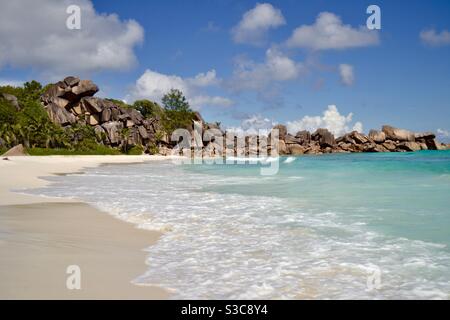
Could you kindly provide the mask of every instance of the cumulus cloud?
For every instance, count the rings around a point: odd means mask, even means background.
[[[352,66],[348,64],[340,64],[339,67],[339,72],[341,80],[341,81],[344,85],[349,86],[353,85],[355,79],[354,75],[354,71],[353,66]]]
[[[283,82],[297,79],[303,69],[303,64],[296,62],[275,48],[271,48],[266,51],[266,57],[264,63],[255,63],[254,61],[243,58],[237,59],[232,78],[230,82],[231,87],[236,91],[245,90],[259,90],[263,89],[273,82]]]
[[[123,70],[132,66],[136,61],[134,50],[135,46],[142,42],[144,37],[143,28],[134,20],[123,21],[115,14],[100,14],[96,12],[90,0],[65,0],[61,1],[43,0],[39,1],[31,0],[23,0],[19,1],[6,1],[2,3],[0,13],[0,68],[6,66],[32,68],[41,72],[45,72],[48,76],[59,77],[63,75],[105,70]],[[68,5],[78,5],[81,10],[81,30],[71,30],[66,27],[66,19],[70,16],[66,12]]]
[[[285,24],[285,20],[280,10],[267,3],[258,3],[254,8],[246,12],[239,23],[232,30],[233,40],[237,43],[246,43],[256,45],[264,44],[267,32],[271,29],[273,29]]]
[[[446,138],[450,138],[450,131],[443,129],[439,129],[441,128],[437,129],[437,134],[439,137]]]
[[[369,30],[366,26],[361,26],[357,28],[344,24],[339,16],[329,12],[321,12],[318,16],[314,24],[312,25],[304,25],[296,28],[290,38],[288,39],[287,44],[290,47],[308,48],[314,50],[342,49],[375,45],[379,43],[378,31]]]
[[[269,119],[258,114],[257,115],[253,115],[245,119],[241,122],[240,126],[234,127],[227,127],[225,131],[233,133],[239,136],[252,135],[260,134],[263,135],[267,135],[276,124],[276,123]]]
[[[429,30],[424,30],[420,32],[419,36],[422,42],[427,45],[434,46],[441,46],[450,45],[450,32],[447,30],[443,30],[439,33],[435,31],[437,30],[431,29],[427,29]]]
[[[335,105],[331,105],[323,112],[322,116],[306,116],[301,119],[295,121],[287,122],[287,128],[288,132],[295,134],[299,131],[303,130],[307,130],[313,132],[319,128],[326,128],[336,136],[341,136],[351,131],[363,132],[363,126],[361,122],[357,122],[352,125],[353,114],[351,113],[347,115],[341,115]]]
[[[233,101],[227,98],[218,96],[210,96],[203,93],[201,89],[219,84],[220,80],[216,75],[216,70],[211,70],[205,73],[201,73],[191,78],[185,78],[175,75],[168,75],[147,69],[135,83],[126,99],[128,101],[134,101],[138,99],[149,99],[160,103],[163,96],[172,89],[177,89],[182,91],[188,100],[192,108],[198,110],[204,106],[210,106],[227,107],[233,105]]]

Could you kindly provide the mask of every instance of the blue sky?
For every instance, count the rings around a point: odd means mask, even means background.
[[[298,1],[292,0],[267,2],[270,15],[240,40],[236,38],[236,30],[248,12],[257,9],[257,1],[209,0],[148,1],[130,0],[125,1],[93,0],[92,13],[89,8],[91,1],[80,0],[81,11],[82,30],[65,33],[61,45],[85,41],[78,52],[75,45],[69,53],[57,47],[67,59],[67,64],[59,60],[53,64],[48,48],[37,50],[31,45],[21,59],[14,51],[0,47],[0,82],[37,79],[45,83],[70,73],[93,79],[102,89],[101,95],[129,100],[145,97],[158,99],[152,86],[166,82],[183,86],[207,120],[216,120],[230,126],[236,126],[247,118],[266,118],[272,122],[289,122],[301,126],[310,121],[324,121],[322,114],[329,105],[336,105],[340,115],[354,114],[352,120],[344,120],[335,125],[347,125],[350,130],[355,122],[362,122],[365,131],[386,124],[417,130],[450,131],[450,1]],[[303,39],[300,45],[286,45],[297,27],[314,26],[319,13],[327,12],[341,19],[341,26],[347,26],[368,40],[369,44],[338,44],[334,47],[318,49]],[[37,12],[28,1],[23,0],[24,4],[21,11],[23,28],[34,28],[36,32],[48,35],[55,28],[49,23],[30,26],[32,14],[43,14],[62,4],[47,0],[40,0],[44,13]],[[89,62],[89,49],[96,45],[91,40],[109,38],[122,39],[117,47],[117,57],[113,52],[97,59],[111,60],[111,64],[101,61]],[[7,20],[1,24],[0,41],[12,47],[26,46],[28,42],[16,43],[18,37],[31,37],[30,31],[24,32],[20,26],[13,26],[10,32]],[[360,26],[365,26],[367,17],[366,9],[371,3],[381,7],[381,31],[369,31],[376,34],[376,39],[367,30],[361,31]],[[298,68],[293,74],[284,69],[273,72],[268,55]],[[344,80],[340,65],[351,66],[351,78]],[[118,22],[104,21],[98,17],[116,14]],[[62,17],[54,19],[56,24],[66,19],[67,13],[55,10]],[[45,59],[34,51],[49,52]],[[134,28],[126,24],[133,19],[138,26]],[[420,37],[421,32],[432,30],[428,36]],[[252,73],[243,73],[239,66],[243,66]],[[84,21],[86,15],[98,24]],[[321,117],[304,121],[304,116]],[[11,7],[9,14],[19,9]],[[77,59],[84,63],[77,67]],[[254,11],[255,16],[263,11]],[[129,27],[134,31],[124,32]]]

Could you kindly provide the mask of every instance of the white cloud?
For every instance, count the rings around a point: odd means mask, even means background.
[[[423,43],[432,46],[439,46],[450,45],[450,32],[447,30],[443,30],[439,33],[435,32],[437,31],[433,29],[427,29],[429,30],[425,30],[421,31],[419,36]]]
[[[266,35],[269,29],[276,28],[286,23],[284,18],[280,10],[267,3],[262,4],[258,3],[254,8],[246,12],[237,26],[232,29],[233,40],[237,43],[245,43],[257,45],[264,43]]]
[[[163,96],[172,89],[178,89],[182,91],[188,100],[192,108],[198,110],[202,107],[207,106],[212,106],[227,107],[232,105],[233,101],[227,98],[216,96],[211,96],[203,94],[200,89],[216,85],[220,83],[220,79],[216,78],[216,70],[211,70],[206,73],[201,73],[192,78],[184,78],[174,75],[168,75],[147,69],[136,82],[126,99],[131,102],[140,99],[149,99],[160,103]]]
[[[314,24],[312,25],[304,25],[295,29],[292,35],[287,41],[287,45],[291,47],[297,47],[308,48],[313,50],[342,49],[356,47],[361,47],[379,44],[379,39],[378,32],[369,30],[366,26],[362,26],[355,28],[349,25],[344,25],[340,17],[330,12],[321,12],[318,16]]]
[[[0,67],[7,65],[26,68],[30,67],[54,78],[70,74],[77,74],[103,70],[123,70],[132,66],[136,61],[134,47],[143,41],[144,33],[143,28],[134,20],[123,21],[115,14],[100,14],[96,12],[90,0],[67,0],[61,1],[43,0],[39,1],[31,0],[23,0],[19,1],[8,1],[2,2],[0,13]],[[66,7],[74,4],[81,7],[81,30],[69,30],[66,26],[66,19],[70,16],[66,12]]]
[[[227,127],[226,130],[227,132],[231,132],[239,136],[250,135],[257,135],[255,134],[267,135],[276,124],[276,123],[269,119],[260,115],[253,115],[246,119],[244,119],[238,127]]]
[[[342,83],[347,86],[349,86],[353,85],[355,79],[354,74],[354,67],[348,64],[340,64],[339,67],[339,72],[341,79]]]
[[[275,48],[271,48],[266,51],[266,60],[262,63],[255,63],[254,61],[245,59],[239,59],[236,64],[230,84],[231,88],[237,91],[248,89],[253,90],[259,90],[263,89],[273,82],[280,82],[294,80],[298,78],[303,68],[303,64],[294,61]]]
[[[450,136],[450,132],[448,130],[442,129],[437,129],[437,135],[443,138],[449,138]]]
[[[216,77],[216,72],[214,69],[205,73],[201,73],[197,75],[193,78],[188,79],[188,82],[195,86],[204,87],[205,87],[218,84],[221,80]]]
[[[363,132],[363,126],[361,122],[357,122],[352,125],[352,120],[353,114],[351,113],[346,116],[340,114],[336,106],[335,105],[331,105],[324,111],[322,116],[306,116],[301,119],[295,121],[287,122],[287,129],[289,133],[295,134],[299,131],[303,130],[307,130],[313,132],[319,128],[326,128],[331,132],[337,137],[354,130],[359,132]]]
[[[199,108],[202,106],[209,106],[228,107],[234,105],[234,102],[230,99],[224,97],[218,96],[212,96],[198,95],[200,96],[195,96],[190,99],[190,104],[194,107]]]
[[[0,86],[9,86],[18,87],[22,87],[23,85],[26,81],[17,80],[5,79],[0,79]]]

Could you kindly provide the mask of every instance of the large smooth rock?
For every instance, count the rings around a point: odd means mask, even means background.
[[[12,105],[19,111],[21,109],[19,104],[18,101],[17,97],[11,94],[5,93],[3,93],[0,95]]]
[[[55,104],[54,103],[50,103],[45,107],[49,116],[50,119],[55,123],[63,126],[75,123],[76,121],[76,117],[70,112],[63,108],[61,108]]]
[[[66,108],[69,104],[70,102],[67,100],[63,98],[59,97],[53,97],[51,101],[59,107],[62,108]]]
[[[41,99],[47,102],[53,97],[60,97],[65,93],[65,89],[57,84],[54,84],[50,86],[49,87],[43,95]]]
[[[87,111],[92,114],[98,113],[102,112],[103,108],[102,101],[103,103],[102,99],[97,98],[93,97],[83,97],[81,100],[82,103]]]
[[[67,86],[72,87],[76,86],[80,81],[81,80],[77,77],[71,76],[69,76],[64,79],[64,82]]]
[[[435,139],[436,137],[436,135],[434,133],[430,132],[423,132],[419,133],[415,133],[415,139],[418,140],[426,140]]]
[[[406,142],[402,142],[397,145],[397,149],[398,149],[410,152],[418,151],[422,149],[419,143],[415,142],[405,141]]]
[[[319,142],[319,143],[321,147],[333,147],[336,143],[335,139],[333,134],[326,129],[320,128],[319,127],[311,136],[312,140]]]
[[[297,132],[295,136],[300,144],[304,146],[308,145],[311,141],[311,133],[308,131],[305,130]]]
[[[99,124],[100,122],[99,115],[95,114],[91,114],[87,119],[87,123],[92,126],[95,126]]]
[[[279,140],[278,143],[278,149],[277,151],[279,155],[285,155],[289,153],[289,151],[284,141],[285,140]]]
[[[127,112],[131,119],[135,124],[141,124],[144,119],[144,118],[140,112],[138,110],[134,109],[128,109]]]
[[[117,121],[119,120],[120,112],[118,108],[111,108],[111,120],[113,121]]]
[[[102,110],[101,117],[101,122],[107,122],[111,120],[111,109],[109,108],[105,108]]]
[[[80,80],[78,84],[72,88],[71,89],[71,90],[79,99],[86,96],[92,96],[99,91],[98,87],[90,80]]]
[[[369,134],[369,138],[375,142],[380,144],[385,142],[386,138],[386,134],[382,131],[374,130],[370,130]]]
[[[369,143],[370,141],[367,136],[356,131],[352,131],[350,134],[350,137],[358,144],[362,144]]]
[[[306,148],[305,154],[322,154],[321,147],[318,142],[311,142],[307,149]]]
[[[114,122],[109,122],[102,124],[102,126],[105,130],[107,134],[109,140],[111,144],[117,144],[120,142],[121,138],[121,130],[123,129],[123,125],[122,123],[117,121],[112,121]]]
[[[140,126],[138,128],[139,133],[143,139],[148,139],[149,137],[147,130],[144,128],[146,127]]]
[[[285,139],[284,139],[286,144],[299,144],[299,139],[298,139],[290,134],[286,134]]]
[[[394,152],[396,148],[396,144],[392,141],[391,140],[387,140],[381,145],[389,151]]]
[[[296,155],[301,155],[305,153],[306,149],[307,148],[303,146],[298,144],[292,144],[288,145],[289,154]]]
[[[415,140],[415,135],[413,132],[403,129],[401,129],[386,125],[382,126],[382,130],[386,135],[386,139],[392,140],[395,141],[405,141],[414,142]]]
[[[287,134],[287,129],[285,125],[281,125],[281,124],[273,127],[272,131],[274,130],[278,130],[279,138],[281,140],[285,140],[285,138]]]
[[[10,149],[2,155],[3,157],[20,156],[27,156],[29,155],[26,151],[22,144],[19,144]]]

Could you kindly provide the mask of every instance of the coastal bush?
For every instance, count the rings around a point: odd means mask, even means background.
[[[143,146],[139,145],[135,145],[137,146],[134,146],[128,150],[127,154],[130,155],[142,155],[144,151],[144,150]]]
[[[25,82],[22,87],[6,86],[0,86],[0,147],[6,150],[18,144],[23,144],[32,155],[73,154],[142,154],[144,148],[140,146],[129,145],[130,128],[125,128],[120,132],[122,144],[114,148],[103,146],[107,141],[106,133],[96,133],[92,126],[78,123],[63,127],[52,122],[40,100],[41,95],[53,84],[43,86],[37,81]],[[186,98],[180,90],[173,89],[162,98],[163,108],[157,103],[146,99],[138,100],[130,105],[123,101],[115,99],[106,99],[124,108],[133,108],[137,110],[146,118],[157,118],[157,125],[155,135],[155,143],[148,148],[149,153],[154,154],[159,152],[157,144],[162,143],[167,143],[167,138],[175,129],[182,128],[190,129],[195,115]],[[7,96],[3,97],[3,94],[13,95],[17,100],[11,101]],[[80,123],[84,119],[80,115]]]
[[[109,147],[102,145],[97,145],[95,148],[83,150],[74,149],[74,150],[69,149],[57,148],[30,148],[26,151],[31,155],[38,156],[61,155],[120,155],[122,154],[119,150]]]
[[[163,126],[166,132],[170,134],[175,130],[181,128],[188,129],[192,126],[192,122],[195,117],[195,114],[192,110],[186,98],[180,90],[175,89],[171,89],[168,93],[163,96],[162,101],[164,106],[165,116],[162,120],[163,120]]]
[[[139,111],[145,118],[155,117],[159,117],[160,118],[164,117],[164,110],[158,103],[145,99],[141,100],[137,100],[134,102],[132,107]]]

